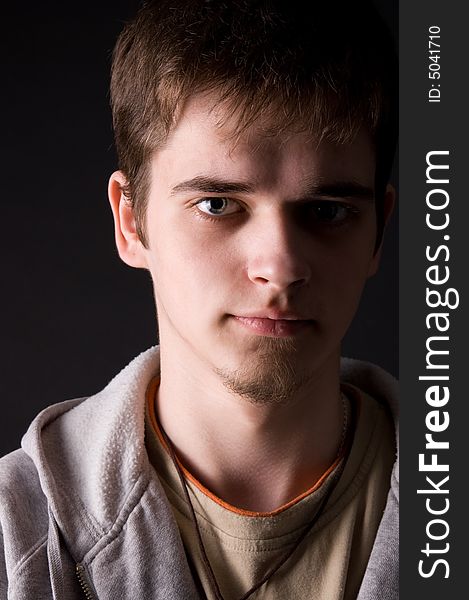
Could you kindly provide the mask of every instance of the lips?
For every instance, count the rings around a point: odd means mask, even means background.
[[[311,327],[313,320],[309,319],[303,319],[291,313],[275,313],[275,317],[271,316],[234,316],[235,321],[245,328],[258,335],[277,337],[291,337],[299,334]]]

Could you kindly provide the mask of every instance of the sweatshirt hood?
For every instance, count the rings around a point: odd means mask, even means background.
[[[396,439],[396,452],[398,458],[399,452],[399,402],[398,404],[399,385],[397,380],[385,370],[378,366],[368,362],[349,358],[342,358],[340,376],[342,382],[349,383],[357,387],[372,397],[383,405],[389,408],[394,424]],[[393,477],[399,482],[399,461],[396,460],[393,473]]]
[[[149,382],[159,369],[159,349],[154,347],[139,355],[126,367],[101,391],[95,395],[50,406],[41,412],[31,424],[22,441],[22,447],[35,463],[43,491],[48,500],[50,509],[72,553],[80,558],[121,520],[139,499],[148,482],[150,469],[144,442],[144,412],[145,392]]]

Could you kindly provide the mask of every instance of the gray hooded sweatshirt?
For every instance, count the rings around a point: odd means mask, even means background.
[[[149,463],[144,441],[145,391],[152,377],[158,372],[159,355],[156,347],[139,355],[99,393],[89,398],[68,401],[48,407],[35,418],[22,441],[22,448],[0,460],[0,563],[0,600],[77,600],[82,598],[105,600],[200,600],[192,578],[176,523],[156,473]],[[397,600],[398,594],[398,473],[396,460],[386,507],[357,600]],[[381,402],[388,403],[397,423],[396,381],[381,369],[366,363],[344,359],[342,363],[342,380],[354,384]]]

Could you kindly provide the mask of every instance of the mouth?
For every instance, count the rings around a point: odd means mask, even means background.
[[[260,316],[241,316],[233,315],[235,321],[252,333],[259,335],[273,337],[283,338],[296,336],[311,328],[313,321],[312,319],[303,319],[290,315],[282,315],[276,318]]]

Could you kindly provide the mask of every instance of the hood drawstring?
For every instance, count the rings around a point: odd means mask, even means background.
[[[63,569],[61,557],[60,542],[60,533],[55,518],[49,506],[49,530],[47,546],[47,552],[50,575],[51,586],[54,600],[63,600],[64,596],[64,586]]]

